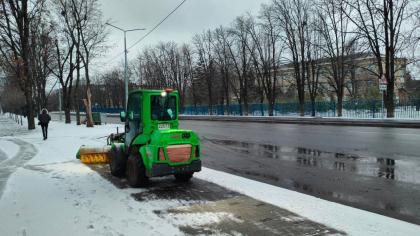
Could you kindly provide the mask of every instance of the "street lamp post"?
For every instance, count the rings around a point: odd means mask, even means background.
[[[133,31],[146,30],[143,28],[137,29],[133,29],[125,30],[121,28],[116,26],[109,23],[106,23],[106,24],[123,32],[124,34],[124,52],[125,56],[124,65],[124,73],[125,91],[125,109],[127,108],[128,96],[128,77],[127,72],[128,68],[127,61],[127,52],[126,37],[126,33],[129,32]]]
[[[59,120],[62,121],[62,99],[60,82],[58,82],[58,90],[59,106]]]

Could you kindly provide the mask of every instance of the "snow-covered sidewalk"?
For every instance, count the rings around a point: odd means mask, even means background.
[[[1,137],[5,125],[12,126],[6,122],[0,122],[0,153],[3,157],[0,161],[0,179],[7,181],[2,192],[0,189],[0,235],[182,235],[187,232],[182,227],[190,225],[211,225],[227,218],[235,225],[245,224],[244,221],[231,214],[232,210],[226,208],[235,205],[231,202],[227,202],[225,212],[211,212],[175,214],[169,210],[181,206],[188,207],[196,203],[202,203],[202,200],[181,201],[176,199],[159,198],[148,201],[136,200],[134,196],[147,192],[147,189],[118,188],[91,168],[80,163],[75,157],[76,151],[82,144],[96,146],[104,145],[108,134],[116,131],[117,125],[102,125],[94,128],[51,122],[48,139],[43,142],[40,128],[30,132],[15,131],[12,135]],[[259,201],[265,202],[299,215],[298,221],[310,220],[331,227],[333,231],[312,232],[313,235],[324,235],[340,231],[350,235],[419,235],[420,226],[372,213],[323,200],[303,194],[206,168],[195,175],[203,183],[207,181],[246,195]],[[298,226],[292,218],[283,217],[282,221]],[[163,216],[160,212],[170,212]],[[119,125],[119,131],[124,128]],[[230,230],[230,234],[236,233]]]

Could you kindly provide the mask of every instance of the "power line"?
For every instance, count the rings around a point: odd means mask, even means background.
[[[123,52],[121,52],[117,54],[110,59],[103,64],[106,65],[118,58],[125,53]]]
[[[127,50],[132,48],[143,40],[148,36],[164,22],[176,11],[187,1],[185,0],[184,0],[178,5],[164,18],[147,33],[147,34],[142,37],[127,49]]]
[[[129,47],[126,49],[128,50],[132,48],[136,45],[142,41],[147,37],[154,31],[162,24],[175,12],[187,1],[185,0],[184,0],[179,4],[164,18],[158,23],[148,32],[142,37]],[[118,58],[122,55],[124,54],[124,52],[120,52],[114,56],[109,60],[104,63],[104,65],[108,64]]]

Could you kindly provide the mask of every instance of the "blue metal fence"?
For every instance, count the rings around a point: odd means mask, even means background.
[[[125,109],[121,108],[111,108],[101,107],[97,106],[92,108],[92,112],[109,113],[119,113]]]
[[[352,100],[343,102],[343,117],[350,118],[386,118],[386,109],[382,107],[382,100]],[[228,115],[239,116],[245,114],[245,107],[237,104],[233,104],[229,106],[223,105],[214,105],[211,113],[209,106],[186,106],[182,109],[181,114],[190,115]],[[420,99],[412,99],[407,101],[399,101],[395,103],[395,118],[408,119],[420,119]],[[322,117],[337,117],[337,104],[333,101],[319,101],[315,103],[315,115]],[[276,103],[274,106],[274,116],[299,116],[299,102],[289,102],[287,103]],[[268,116],[268,104],[249,104],[248,109],[248,115],[257,116]],[[111,108],[96,106],[92,108],[92,112],[111,113],[118,113],[124,109],[122,108]],[[310,116],[312,113],[312,106],[311,102],[307,102],[304,104],[305,116]]]
[[[386,118],[386,109],[382,107],[382,100],[352,100],[350,101],[343,101],[343,107],[342,116],[348,118]],[[222,105],[216,105],[212,107],[212,113],[208,106],[185,106],[181,114],[190,115],[232,115],[237,116],[245,113],[245,107],[235,104],[230,106]],[[395,103],[395,118],[414,119],[420,119],[420,99],[412,99],[408,101],[399,101]],[[322,117],[337,117],[337,104],[333,101],[319,101],[315,103],[315,115]],[[299,116],[299,103],[295,102],[290,102],[288,103],[277,103],[274,107],[274,116]],[[268,116],[268,104],[249,104],[248,109],[248,115],[257,116]],[[311,102],[306,102],[304,105],[305,115],[309,117],[312,113],[312,106]]]

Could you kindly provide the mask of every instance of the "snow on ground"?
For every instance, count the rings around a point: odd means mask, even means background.
[[[214,223],[229,215],[207,213],[180,218],[168,216],[162,218],[154,212],[178,206],[180,201],[160,199],[152,201],[136,201],[131,194],[147,190],[135,189],[119,189],[104,179],[99,174],[75,159],[76,152],[80,145],[100,146],[106,144],[106,136],[111,132],[115,132],[117,125],[102,125],[94,128],[51,122],[48,139],[44,142],[39,128],[33,131],[0,138],[0,149],[13,159],[18,157],[11,143],[22,145],[26,142],[32,144],[37,150],[34,157],[18,168],[10,177],[0,200],[0,235],[181,235],[180,225],[193,224],[197,225]],[[214,183],[291,211],[309,219],[343,231],[351,235],[419,235],[420,226],[334,203],[292,191],[210,169],[204,167],[201,173],[195,174],[198,178]],[[15,138],[24,142],[11,142]],[[2,167],[0,161],[0,172]]]
[[[181,235],[178,227],[152,212],[161,208],[168,208],[176,203],[168,201],[153,205],[136,201],[131,197],[131,193],[142,191],[138,189],[118,189],[89,168],[75,159],[76,150],[83,144],[100,146],[106,142],[106,135],[117,130],[115,125],[100,126],[90,129],[72,124],[68,125],[52,122],[50,126],[48,139],[43,142],[40,128],[21,136],[16,135],[12,136],[31,143],[38,149],[38,154],[20,168],[8,179],[6,187],[0,201],[0,235],[139,235]]]
[[[289,190],[252,180],[207,168],[203,168],[195,177],[218,184],[222,186],[257,199],[288,210],[314,221],[345,232],[350,235],[389,235],[395,236],[399,235],[403,236],[420,234],[420,226],[377,214],[355,208],[317,198],[312,196]]]
[[[0,145],[1,149],[0,149],[5,155],[5,159],[9,159],[17,154],[19,150],[19,146],[11,141],[9,140],[4,139],[0,139]],[[0,161],[2,161],[1,158]]]

